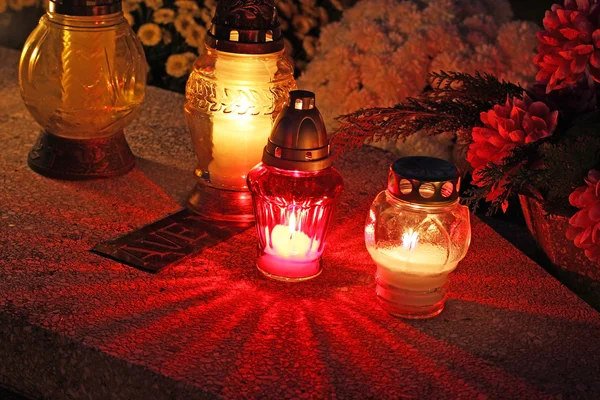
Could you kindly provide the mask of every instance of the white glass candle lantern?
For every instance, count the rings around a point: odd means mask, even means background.
[[[188,201],[189,208],[207,218],[216,220],[249,221],[253,219],[252,203],[246,182],[247,174],[261,159],[264,146],[271,131],[275,119],[287,100],[289,91],[296,87],[293,75],[293,67],[284,54],[284,45],[276,9],[271,0],[221,0],[218,4],[211,29],[206,36],[205,51],[195,64],[187,84],[185,111],[198,161],[196,172],[199,182]]]
[[[469,209],[457,203],[460,180],[459,170],[447,161],[429,157],[407,157],[398,160],[391,165],[387,189],[379,194],[373,203],[365,226],[365,239],[367,248],[377,266],[376,280],[377,284],[376,292],[381,305],[389,314],[407,318],[428,318],[439,314],[444,306],[449,275],[466,254],[471,236]]]

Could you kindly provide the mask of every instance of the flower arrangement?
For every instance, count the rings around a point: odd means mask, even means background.
[[[123,8],[125,15],[142,42],[150,68],[150,76],[149,83],[184,93],[186,82],[195,59],[202,50],[205,36],[210,26],[215,11],[217,0],[123,0]],[[286,44],[287,54],[295,60],[296,69],[299,73],[314,54],[320,28],[332,20],[338,18],[346,5],[351,3],[355,0],[328,0],[317,3],[317,0],[274,0],[278,10]]]
[[[181,92],[185,91],[185,85],[193,63],[203,45],[205,36],[216,7],[216,0],[193,1],[189,0],[123,0],[123,13],[138,36],[144,48],[150,69],[149,83],[154,85]]]
[[[517,194],[537,199],[547,213],[569,218],[570,229],[565,234],[592,261],[600,264],[600,111],[597,100],[600,73],[600,3],[596,0],[565,0],[563,4],[556,4],[547,12],[543,21],[544,30],[537,32],[538,53],[530,62],[538,68],[536,83],[528,86],[507,82],[489,74],[477,72],[473,74],[454,72],[430,73],[432,90],[388,108],[362,109],[340,117],[341,126],[333,137],[333,145],[345,151],[383,137],[401,139],[425,130],[432,135],[450,131],[456,132],[458,142],[464,144],[465,163],[472,175],[472,188],[465,193],[467,201],[474,207],[483,199],[491,203],[490,211],[505,210],[510,195]]]
[[[337,126],[334,116],[349,113],[359,108],[390,107],[409,97],[418,95],[430,86],[429,73],[444,70],[467,72],[481,71],[518,83],[525,84],[534,81],[536,69],[531,60],[535,54],[536,42],[535,33],[539,28],[531,22],[512,21],[513,14],[508,0],[363,0],[344,12],[342,20],[323,27],[320,38],[320,49],[298,81],[299,86],[315,92],[324,115],[329,131]],[[453,134],[438,136],[429,141],[421,139],[428,135],[424,132],[401,143],[394,141],[374,142],[395,151],[401,155],[433,153],[439,157],[450,158]]]

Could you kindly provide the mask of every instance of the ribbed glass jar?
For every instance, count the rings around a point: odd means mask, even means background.
[[[313,172],[291,171],[270,166],[260,163],[248,174],[248,184],[253,197],[256,220],[257,233],[259,238],[257,267],[263,274],[273,279],[287,281],[301,281],[318,276],[322,270],[322,255],[324,250],[328,228],[331,221],[336,203],[343,190],[343,180],[340,174],[332,167]]]
[[[48,132],[61,137],[73,139],[93,139],[107,137],[122,130],[133,120],[145,95],[147,66],[142,46],[121,12],[99,16],[71,16],[48,12],[40,20],[39,24],[29,37],[22,52],[19,75],[21,94],[29,111],[38,123]]]
[[[464,258],[469,247],[471,235],[469,209],[459,204],[457,199],[449,204],[436,205],[416,204],[399,199],[387,190],[378,194],[371,207],[365,229],[365,239],[367,248],[377,266],[376,280],[377,284],[376,292],[381,305],[385,310],[394,315],[409,318],[426,318],[439,314],[444,306],[449,275],[457,266],[458,262]],[[426,193],[428,187],[423,185],[422,193]]]
[[[296,85],[293,76],[293,68],[283,50],[274,53],[260,54],[239,54],[220,51],[205,45],[205,51],[195,63],[186,88],[185,112],[198,162],[196,173],[202,183],[218,189],[239,190],[247,190],[246,180],[248,171],[260,162],[265,144],[270,133],[274,121],[288,97],[289,91],[295,89]]]

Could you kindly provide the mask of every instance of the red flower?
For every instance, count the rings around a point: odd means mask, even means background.
[[[574,240],[574,244],[579,248],[584,249],[586,257],[591,261],[600,264],[600,171],[596,170],[590,170],[585,181],[587,186],[582,186],[573,191],[569,197],[570,204],[580,209],[569,221],[570,226],[567,232],[567,239]]]
[[[542,102],[535,102],[525,93],[522,100],[518,98],[508,99],[504,105],[497,105],[490,111],[481,113],[481,120],[485,126],[473,128],[472,133],[473,142],[469,147],[467,159],[473,168],[473,184],[482,187],[488,185],[481,173],[488,164],[494,164],[501,165],[504,159],[509,156],[515,147],[530,143],[549,136],[553,133],[557,125],[558,111],[552,111]],[[494,184],[491,191],[486,198],[489,202],[497,199],[504,191],[503,186],[508,182],[510,174],[515,172],[518,167],[513,169],[501,181]]]
[[[550,11],[546,12],[543,22],[545,30],[538,32],[537,37],[539,42],[537,55],[534,60],[535,64],[540,68],[536,78],[539,83],[547,84],[546,93],[563,88],[580,80],[587,72],[595,81],[600,82],[600,32],[599,25],[600,5],[594,0],[565,0],[564,5],[554,4]]]

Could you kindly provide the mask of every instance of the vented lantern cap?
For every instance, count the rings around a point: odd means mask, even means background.
[[[323,119],[315,104],[315,94],[309,91],[297,90],[290,92],[288,102],[276,120],[267,144],[264,150],[262,161],[268,165],[288,170],[309,171],[321,170],[331,166],[332,162],[328,137]]]

